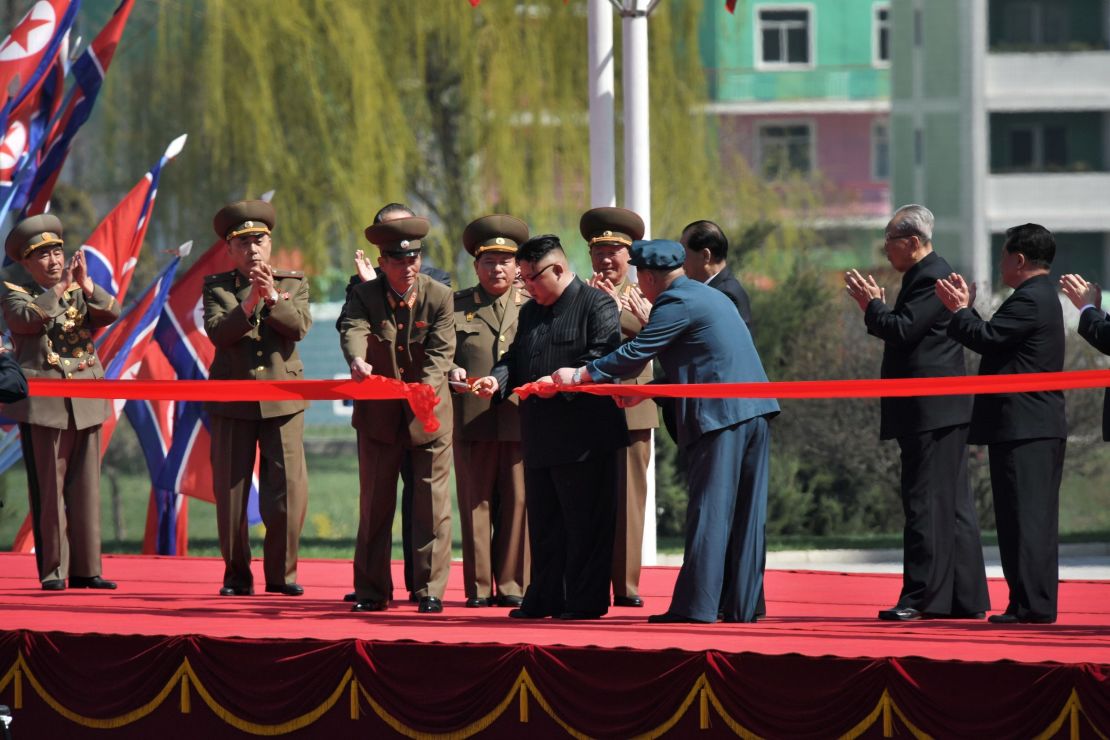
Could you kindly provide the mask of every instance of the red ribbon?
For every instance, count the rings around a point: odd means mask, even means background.
[[[578,391],[597,395],[631,397],[744,398],[860,398],[992,394],[1110,387],[1110,370],[1085,370],[1079,371],[998,375],[917,378],[810,381],[789,381],[754,383],[623,385],[617,384],[584,384],[570,388],[558,386],[557,391]],[[551,396],[553,386],[531,382],[513,390],[522,400],[530,395]]]
[[[363,381],[343,380],[299,380],[277,381],[253,380],[196,380],[188,381],[164,380],[55,379],[33,378],[28,380],[30,395],[40,397],[194,401],[221,402],[323,400],[405,400],[429,434],[440,427],[434,411],[439,399],[433,388],[422,383],[408,383],[388,377],[372,375]]]

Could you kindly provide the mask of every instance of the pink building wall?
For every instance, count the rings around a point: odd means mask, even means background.
[[[827,186],[825,194],[826,216],[830,218],[883,218],[890,212],[890,180],[876,180],[873,174],[872,132],[875,121],[888,122],[887,113],[820,113],[785,115],[767,114],[720,115],[719,120],[722,152],[726,159],[733,154],[739,154],[758,172],[758,130],[761,125],[807,123],[811,126],[815,169]]]

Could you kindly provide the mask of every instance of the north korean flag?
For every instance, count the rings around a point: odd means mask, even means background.
[[[162,168],[182,150],[187,137],[183,134],[171,143],[159,161],[99,224],[81,248],[85,255],[89,276],[122,304],[125,300],[126,294],[148,227]]]
[[[62,42],[73,23],[80,5],[79,0],[38,0],[5,39],[0,44],[0,98],[3,102],[4,114],[0,128],[7,129],[7,114],[21,106],[25,100],[34,96],[44,81],[62,46]],[[18,86],[13,92],[8,89],[18,77]]]

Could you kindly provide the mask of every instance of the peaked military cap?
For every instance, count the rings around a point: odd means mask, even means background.
[[[613,207],[598,207],[590,210],[583,214],[580,220],[580,233],[591,247],[597,244],[613,244],[631,247],[633,241],[642,239],[645,231],[643,219],[636,213],[628,209]]]
[[[631,248],[630,264],[638,268],[660,270],[672,270],[682,266],[685,260],[685,251],[681,243],[671,240],[658,239],[635,241]]]
[[[8,235],[5,245],[6,254],[12,261],[20,261],[28,256],[37,249],[63,244],[63,225],[57,216],[48,213],[29,217],[19,222]]]
[[[471,222],[463,232],[463,243],[466,251],[476,258],[486,252],[507,252],[515,254],[519,246],[529,238],[529,227],[521,220],[508,214],[495,214],[482,217]]]
[[[427,218],[413,216],[404,218],[396,219],[372,225],[366,228],[364,233],[367,240],[378,247],[382,254],[394,257],[409,257],[420,253],[422,246],[420,240],[430,231],[430,223]]]
[[[219,211],[214,218],[213,225],[218,236],[228,241],[236,237],[254,233],[270,234],[276,222],[275,209],[271,203],[261,200],[244,200],[228,204]]]

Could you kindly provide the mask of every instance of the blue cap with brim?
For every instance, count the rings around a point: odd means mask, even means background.
[[[685,250],[681,244],[672,240],[656,239],[658,240],[639,240],[632,243],[630,263],[637,268],[653,270],[673,270],[682,266],[685,259]]]

